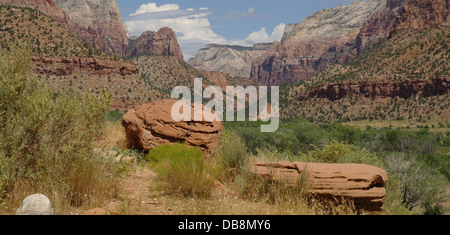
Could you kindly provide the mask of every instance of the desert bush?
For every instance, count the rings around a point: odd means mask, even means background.
[[[307,162],[330,163],[349,163],[366,164],[374,166],[381,166],[382,164],[380,160],[376,154],[371,153],[365,149],[356,147],[356,146],[338,142],[333,140],[328,144],[324,146],[321,149],[317,148],[301,156],[301,160]]]
[[[201,150],[190,147],[184,144],[170,144],[159,146],[151,150],[144,158],[151,163],[152,167],[160,179],[167,183],[169,191],[173,193],[179,193],[186,197],[191,197],[202,198],[211,196],[212,191],[214,187],[214,177],[209,173],[210,169],[206,164]]]
[[[0,203],[7,201],[26,186],[31,191],[38,191],[52,195],[58,195],[64,205],[79,206],[106,196],[114,194],[115,181],[114,170],[114,163],[94,152],[92,144],[93,140],[101,134],[105,118],[104,114],[110,104],[110,96],[104,91],[103,97],[97,98],[89,94],[83,95],[70,94],[66,96],[58,96],[42,82],[36,79],[32,74],[30,67],[31,55],[28,49],[22,48],[15,48],[8,54],[3,54],[0,58]]]
[[[247,157],[247,148],[243,140],[233,131],[225,130],[223,133],[216,151],[215,158],[222,167],[225,172],[225,177],[232,177],[238,173],[246,166],[248,158]]]
[[[414,157],[408,157],[403,153],[392,153],[384,159],[384,163],[387,169],[390,173],[395,175],[398,180],[402,198],[402,203],[410,210],[412,210],[422,202],[425,201],[429,203],[437,203],[444,198],[441,197],[445,194],[446,182],[441,175],[437,174],[432,169],[428,168],[422,163]]]

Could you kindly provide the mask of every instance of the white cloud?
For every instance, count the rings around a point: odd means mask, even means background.
[[[175,10],[179,10],[179,5],[175,4],[169,4],[161,5],[159,8],[156,3],[147,3],[149,4],[144,4],[140,6],[138,10],[134,13],[133,13],[129,16],[132,16],[145,13],[157,12],[161,12]]]
[[[281,41],[285,28],[285,24],[281,23],[274,28],[270,36],[269,34],[268,34],[265,27],[262,28],[258,31],[253,32],[249,34],[249,35],[246,39],[240,40],[235,40],[230,42],[230,44],[234,45],[249,46],[253,45],[256,43],[264,43],[276,41]]]
[[[212,28],[208,18],[212,13],[209,9],[203,7],[197,10],[192,8],[184,9],[180,9],[179,5],[175,4],[167,4],[159,6],[155,3],[148,3],[140,6],[137,11],[124,18],[124,22],[128,29],[130,35],[137,36],[141,35],[145,30],[157,31],[163,27],[169,27],[173,29],[177,35],[178,41],[183,52],[184,57],[186,60],[196,55],[199,49],[203,48],[208,44],[228,44],[246,46],[250,46],[256,43],[277,41],[281,40],[284,30],[285,25],[283,23],[275,27],[270,36],[267,32],[266,28],[262,28],[258,31],[251,33],[246,39],[230,41],[224,37],[215,33]],[[251,8],[245,12],[239,14],[231,12],[231,15],[242,17],[255,15],[255,10]]]

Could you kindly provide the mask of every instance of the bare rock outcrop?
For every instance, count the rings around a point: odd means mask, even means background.
[[[363,95],[369,98],[393,98],[395,97],[408,98],[412,96],[417,97],[424,97],[447,94],[450,90],[450,77],[439,77],[431,79],[414,80],[392,81],[377,82],[361,81],[353,81],[324,84],[319,84],[310,91],[300,95],[299,99],[304,100],[312,98],[325,98],[333,101],[341,99],[348,96]]]
[[[141,36],[134,40],[132,40],[131,51],[131,56],[146,55],[161,55],[174,56],[183,61],[183,55],[180,46],[179,46],[175,32],[171,29],[167,27],[163,27],[157,32],[149,31],[145,31]]]
[[[185,121],[177,122],[173,120],[171,113],[172,107],[178,100],[164,100],[146,104],[131,110],[126,113],[123,118],[122,124],[125,128],[128,143],[128,147],[145,151],[148,151],[157,146],[165,144],[181,142],[198,148],[205,152],[210,152],[217,146],[223,127],[221,121]],[[194,107],[193,103],[191,111],[194,112]]]
[[[388,179],[386,172],[379,168],[362,164],[332,164],[316,163],[294,162],[279,162],[275,163],[256,163],[251,166],[251,172],[274,182],[286,181],[291,185],[296,186],[301,178],[306,176],[307,182],[307,191],[320,198],[342,198],[353,200],[356,208],[368,211],[378,211],[382,210],[384,200],[386,196],[386,190],[384,187]]]
[[[262,43],[260,44],[256,44],[252,47],[248,47],[224,45],[211,44],[200,50],[195,57],[190,59],[188,63],[196,69],[210,72],[212,71],[225,73],[235,77],[248,78],[250,77],[251,67],[252,61],[263,55],[272,45],[272,43]]]

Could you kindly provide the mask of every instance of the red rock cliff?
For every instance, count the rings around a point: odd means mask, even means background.
[[[167,27],[163,27],[158,32],[148,31],[144,32],[140,37],[136,39],[134,43],[134,47],[132,50],[131,55],[135,56],[140,55],[167,55],[174,56],[183,61],[183,55],[179,45],[177,39],[175,32],[171,29]]]

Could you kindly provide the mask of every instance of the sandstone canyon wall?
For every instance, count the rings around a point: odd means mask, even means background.
[[[76,35],[84,41],[93,46],[105,52],[119,56],[126,56],[128,53],[128,40],[125,25],[123,24],[121,15],[116,0],[79,0],[75,1],[67,0],[55,0],[56,4],[69,15],[72,22],[76,24],[75,29],[80,32]]]

